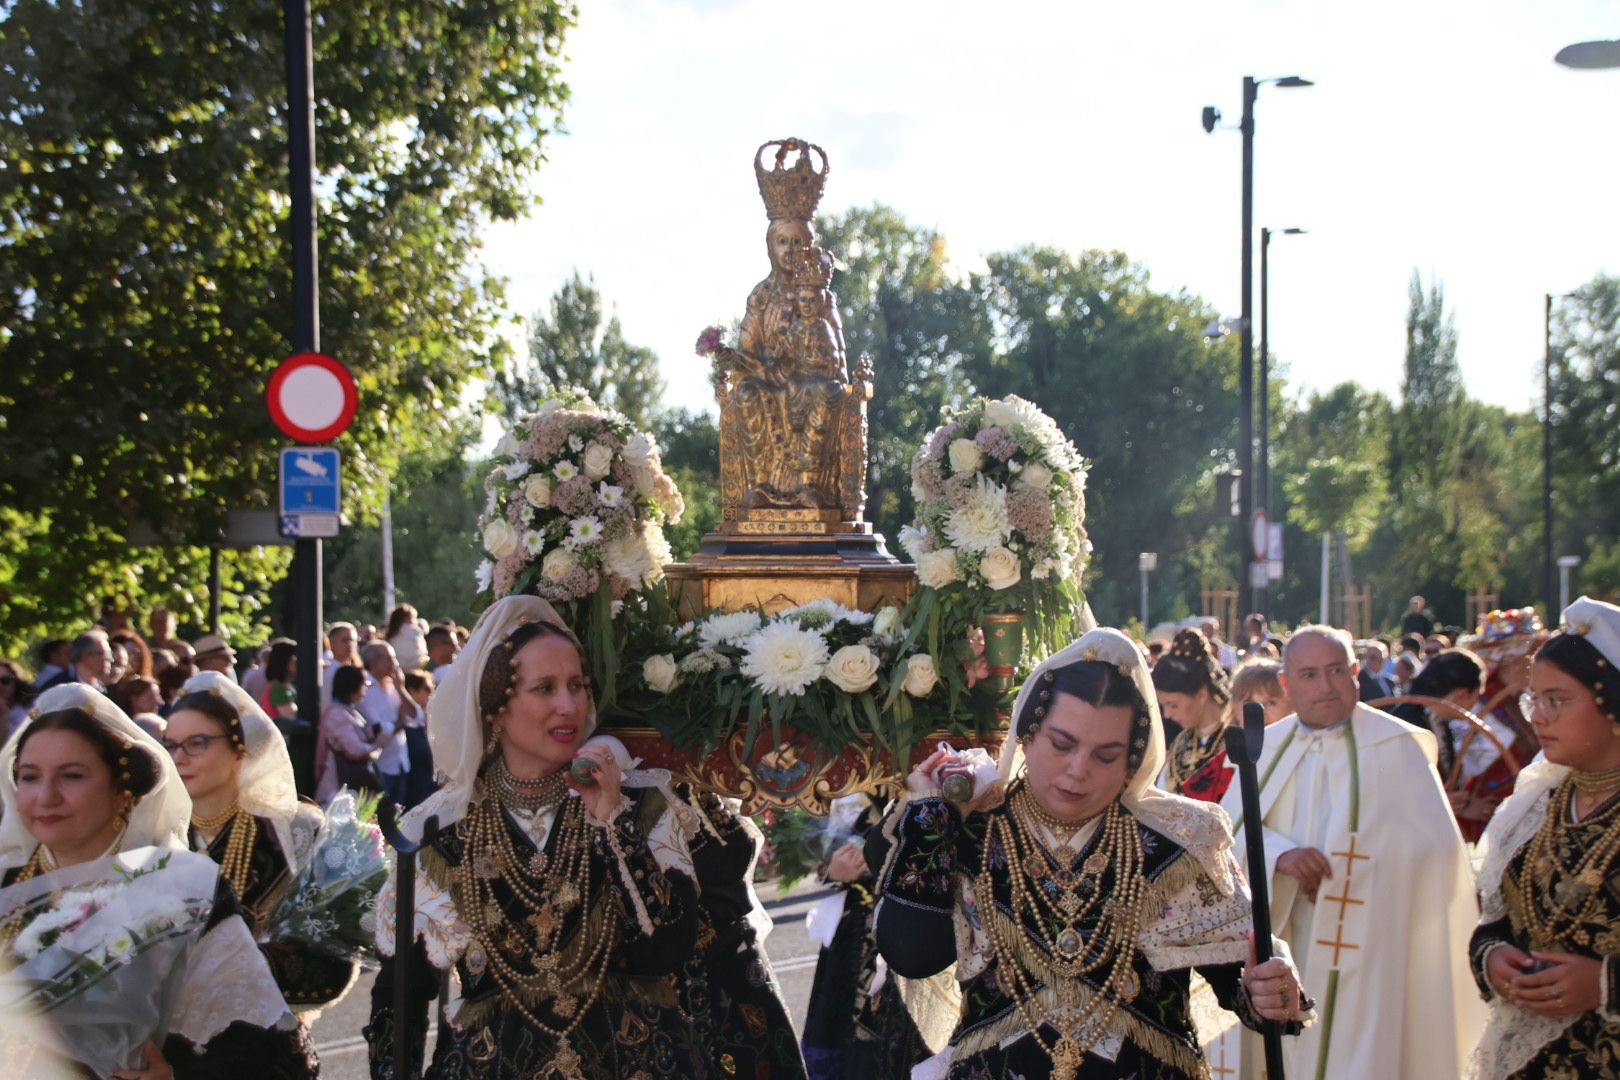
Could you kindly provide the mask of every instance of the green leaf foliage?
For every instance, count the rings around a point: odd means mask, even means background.
[[[0,25],[0,327],[0,492],[10,535],[50,538],[0,563],[0,634],[22,636],[81,619],[88,592],[122,586],[138,604],[205,589],[206,552],[229,507],[269,507],[275,496],[275,450],[287,441],[273,429],[263,402],[267,375],[292,344],[282,4],[258,0],[238,4],[20,1]],[[529,183],[568,93],[558,65],[573,6],[551,0],[427,3],[360,0],[315,6],[313,29],[322,347],[356,372],[362,405],[353,427],[339,439],[348,507],[374,510],[402,455],[448,434],[448,417],[468,381],[499,364],[499,286],[475,268],[479,228],[489,219],[512,219],[530,205]],[[285,552],[228,554],[228,575],[248,608],[286,564]],[[126,541],[131,519],[163,529],[178,546],[133,550]]]

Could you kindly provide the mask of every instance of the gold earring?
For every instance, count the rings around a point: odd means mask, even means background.
[[[492,724],[490,730],[489,736],[485,746],[484,752],[486,757],[493,755],[498,747],[501,730],[501,725]]]

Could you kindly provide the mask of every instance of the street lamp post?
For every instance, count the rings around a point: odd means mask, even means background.
[[[1268,289],[1269,274],[1268,263],[1269,244],[1273,235],[1305,235],[1309,230],[1296,227],[1276,229],[1262,227],[1261,232],[1260,283],[1260,317],[1259,377],[1260,451],[1256,489],[1260,508],[1270,512],[1269,459],[1270,445],[1269,380]]]
[[[1249,539],[1254,506],[1255,472],[1253,465],[1254,388],[1253,383],[1253,175],[1254,106],[1259,87],[1267,82],[1286,89],[1313,86],[1311,81],[1296,75],[1264,79],[1245,76],[1243,82],[1243,109],[1239,127],[1242,136],[1241,247],[1241,326],[1239,467],[1244,476],[1239,527],[1240,568],[1250,564]],[[1212,131],[1220,116],[1219,110],[1207,106],[1203,111],[1203,122],[1206,132]],[[1258,607],[1263,585],[1256,585],[1251,575],[1251,586],[1254,605]]]

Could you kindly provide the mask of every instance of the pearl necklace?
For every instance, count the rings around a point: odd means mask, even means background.
[[[1035,825],[1044,824],[1031,810],[1034,799],[1021,787],[1011,801],[1010,814],[990,816],[975,891],[975,903],[984,913],[1001,982],[1035,1041],[1052,1060],[1054,1080],[1075,1080],[1086,1053],[1104,1035],[1114,1014],[1141,991],[1134,964],[1147,894],[1140,829],[1116,800],[1107,809],[1095,849],[1076,874],[1071,867],[1073,854],[1065,845],[1057,854],[1064,861],[1053,871]],[[1045,954],[1054,976],[1050,987],[1058,1002],[1052,1009],[1041,1005],[1035,980],[1019,961],[1019,934]],[[1011,890],[1011,927],[1004,927],[997,911],[989,853],[997,845],[1005,853]],[[1093,983],[1106,966],[1107,973],[1090,1001],[1080,1002],[1081,978],[1088,975]],[[1100,904],[1100,913],[1088,940],[1078,926]],[[1113,869],[1113,893],[1105,901],[1101,882],[1108,869]],[[1040,1027],[1051,1026],[1060,1036],[1050,1047],[1041,1038]]]

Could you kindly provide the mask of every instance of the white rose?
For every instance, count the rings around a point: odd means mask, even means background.
[[[826,667],[825,677],[837,687],[849,693],[858,693],[869,689],[877,680],[877,658],[866,645],[856,644],[843,647],[833,653]]]
[[[538,508],[549,508],[551,499],[551,485],[545,474],[532,474],[525,482],[523,488],[524,496],[531,506]]]
[[[983,555],[979,572],[991,590],[1001,590],[1016,584],[1021,580],[1021,570],[1018,555],[1006,547],[998,546],[990,549]]]
[[[1019,422],[1020,418],[1017,412],[1008,402],[1001,400],[997,400],[986,403],[983,416],[985,424],[1010,430],[1013,425]]]
[[[566,548],[558,547],[547,553],[542,562],[542,574],[546,579],[554,582],[561,581],[579,567],[578,559],[572,551]]]
[[[582,459],[583,470],[586,476],[593,480],[600,480],[608,474],[611,468],[613,453],[609,447],[597,442],[592,442],[585,448]]]
[[[904,629],[901,619],[901,611],[896,607],[891,605],[884,607],[877,612],[873,624],[873,634],[880,639],[888,641],[899,638]]]
[[[1030,487],[1045,491],[1049,489],[1053,478],[1053,473],[1049,468],[1037,462],[1031,462],[1026,464],[1019,476],[1018,486]]]
[[[521,445],[512,434],[506,434],[498,441],[493,450],[494,456],[503,457],[510,457],[515,456]]]
[[[916,561],[919,582],[926,587],[935,588],[942,588],[958,580],[957,561],[957,554],[954,548],[945,548],[939,550],[922,554]]]
[[[934,659],[930,654],[918,654],[908,657],[905,676],[902,685],[904,690],[913,697],[924,697],[934,689],[938,681],[938,675]]]
[[[497,559],[503,558],[516,551],[519,543],[519,537],[513,526],[503,519],[497,518],[487,524],[483,533],[484,546],[489,553]]]
[[[659,654],[648,657],[644,662],[643,669],[644,679],[649,687],[661,694],[669,694],[678,684],[677,666],[671,654]]]
[[[952,441],[949,446],[948,455],[953,472],[959,474],[971,473],[978,470],[984,459],[983,453],[971,439],[959,438]]]

